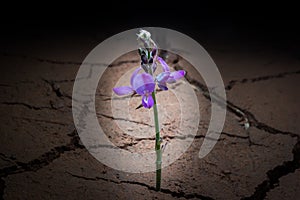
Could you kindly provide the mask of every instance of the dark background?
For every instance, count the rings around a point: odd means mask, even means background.
[[[21,4],[4,6],[2,8],[1,16],[2,36],[9,36],[17,38],[38,36],[40,31],[71,32],[84,32],[93,30],[97,30],[108,36],[131,28],[151,26],[165,27],[184,32],[197,40],[197,36],[199,32],[220,40],[224,40],[234,38],[238,38],[250,41],[258,41],[269,45],[289,47],[299,43],[299,28],[298,24],[299,18],[299,14],[296,4],[290,3],[254,3],[256,2],[248,3],[201,3],[197,4],[189,2],[145,2],[121,2],[115,1],[110,3],[97,5],[85,3],[72,3],[68,4],[56,3],[46,3],[42,6],[26,5]]]

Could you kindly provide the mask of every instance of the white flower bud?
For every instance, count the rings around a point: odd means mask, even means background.
[[[140,39],[145,40],[145,41],[149,41],[151,39],[151,35],[150,32],[149,32],[145,30],[141,29],[139,34],[137,34],[139,40]]]

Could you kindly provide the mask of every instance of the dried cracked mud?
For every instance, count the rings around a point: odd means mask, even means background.
[[[72,113],[72,91],[77,71],[85,57],[105,36],[99,36],[98,40],[91,36],[76,36],[70,37],[37,38],[27,42],[11,46],[2,41],[2,50],[0,54],[1,69],[0,96],[1,117],[0,174],[0,198],[5,199],[222,199],[298,199],[300,195],[300,139],[299,107],[300,95],[296,88],[300,83],[300,60],[296,57],[262,47],[250,46],[245,47],[237,42],[230,46],[207,42],[205,47],[218,66],[226,87],[227,101],[227,112],[225,125],[222,134],[213,150],[203,160],[198,157],[200,147],[205,136],[210,119],[211,97],[202,78],[185,59],[170,53],[164,54],[172,69],[183,69],[187,71],[186,79],[179,82],[174,88],[186,83],[195,91],[201,116],[196,135],[192,144],[178,160],[162,170],[162,188],[160,192],[155,191],[155,173],[141,173],[135,174],[118,171],[104,165],[95,159],[81,142],[73,122]],[[115,117],[111,107],[113,100],[112,89],[120,78],[139,64],[139,59],[136,52],[130,52],[111,63],[100,80],[96,94],[96,110],[99,123],[114,145],[131,152],[151,151],[154,147],[154,136],[136,138],[126,133],[139,132],[150,132],[154,129],[151,110],[135,109],[140,104],[140,97],[134,96],[124,100],[128,105],[130,117]],[[179,130],[181,110],[177,98],[172,92],[157,92],[164,118],[161,122],[163,141],[171,145],[177,140],[184,140]],[[250,128],[245,131],[244,124],[249,122]],[[187,109],[195,109],[195,105],[189,105]],[[219,99],[220,105],[224,101]]]

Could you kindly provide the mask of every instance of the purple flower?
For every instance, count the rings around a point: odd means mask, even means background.
[[[156,79],[158,83],[159,88],[161,88],[163,90],[168,90],[166,83],[174,83],[178,80],[185,76],[186,71],[182,70],[171,72],[170,73],[170,69],[166,62],[160,57],[157,57],[157,59],[160,63],[162,65],[163,69],[164,72],[160,73],[156,78]]]
[[[130,84],[131,82],[131,87],[129,86],[124,86],[113,88],[113,91],[118,95],[129,95],[134,93],[135,92],[132,86],[133,85],[133,81],[136,76],[141,69],[141,67],[140,67],[136,69],[133,73],[131,77]]]
[[[154,102],[153,98],[152,97],[152,92],[154,91],[155,87],[155,83],[153,78],[150,74],[144,73],[136,75],[136,76],[133,81],[133,87],[137,94],[141,95],[142,97],[142,105],[146,108],[150,108],[153,106]]]
[[[157,82],[160,89],[164,90],[168,90],[167,83],[173,83],[185,76],[185,72],[186,71],[182,70],[171,72],[169,67],[165,61],[160,57],[156,56],[156,49],[151,52],[150,59],[156,58],[153,60],[148,60],[144,55],[147,53],[141,53],[142,66],[137,68],[132,74],[130,82],[131,86],[124,86],[113,88],[113,91],[118,95],[128,95],[136,93],[142,96],[142,105],[146,108],[150,108],[153,106],[154,102],[152,95],[155,89],[155,82]],[[156,68],[156,60],[158,60],[163,68],[163,72],[157,75],[155,80],[152,75]],[[139,71],[143,68],[146,72],[139,74]],[[145,70],[145,66],[149,63],[152,65],[147,65],[148,68]],[[155,66],[155,69],[152,68]],[[153,61],[154,65],[152,63]]]
[[[138,73],[141,69],[141,67],[138,67],[133,73],[131,77],[131,86],[124,86],[113,88],[113,91],[118,95],[127,95],[132,94],[135,92],[140,95],[142,96],[142,105],[146,108],[150,108],[154,105],[154,101],[151,95],[155,88],[155,83],[153,78],[150,74],[146,73],[144,73],[138,74]]]

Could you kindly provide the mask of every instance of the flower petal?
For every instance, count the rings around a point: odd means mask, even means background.
[[[151,52],[151,56],[154,57],[156,56],[157,52],[157,48],[154,48]]]
[[[118,95],[126,95],[133,94],[134,92],[134,91],[131,87],[127,86],[123,86],[114,88],[113,87],[113,91]]]
[[[133,80],[138,73],[138,72],[143,68],[139,67],[136,69],[135,70],[132,75],[131,78],[130,82],[132,87],[133,83]]]
[[[141,58],[142,64],[148,64],[148,60],[146,55],[142,55]]]
[[[173,83],[185,76],[186,72],[183,70],[178,70],[180,71],[175,71],[171,73],[167,81],[165,82],[169,83]]]
[[[163,90],[168,90],[167,85],[166,87],[166,82],[162,83],[160,83],[159,82],[158,87]]]
[[[170,75],[170,72],[163,72],[159,74],[158,74],[156,78],[156,80],[160,83],[165,83],[168,79]]]
[[[170,71],[169,67],[165,61],[160,57],[157,56],[157,59],[161,64],[163,68],[163,69],[165,72]]]
[[[153,74],[156,70],[157,66],[158,65],[154,62],[153,62],[151,67],[152,69]]]
[[[150,74],[144,73],[136,75],[134,79],[133,80],[133,88],[138,94],[143,95],[147,93],[152,93],[154,91],[155,87],[155,83],[153,78]]]
[[[151,108],[153,106],[154,102],[154,101],[151,95],[143,95],[142,100],[142,105],[146,108]]]

